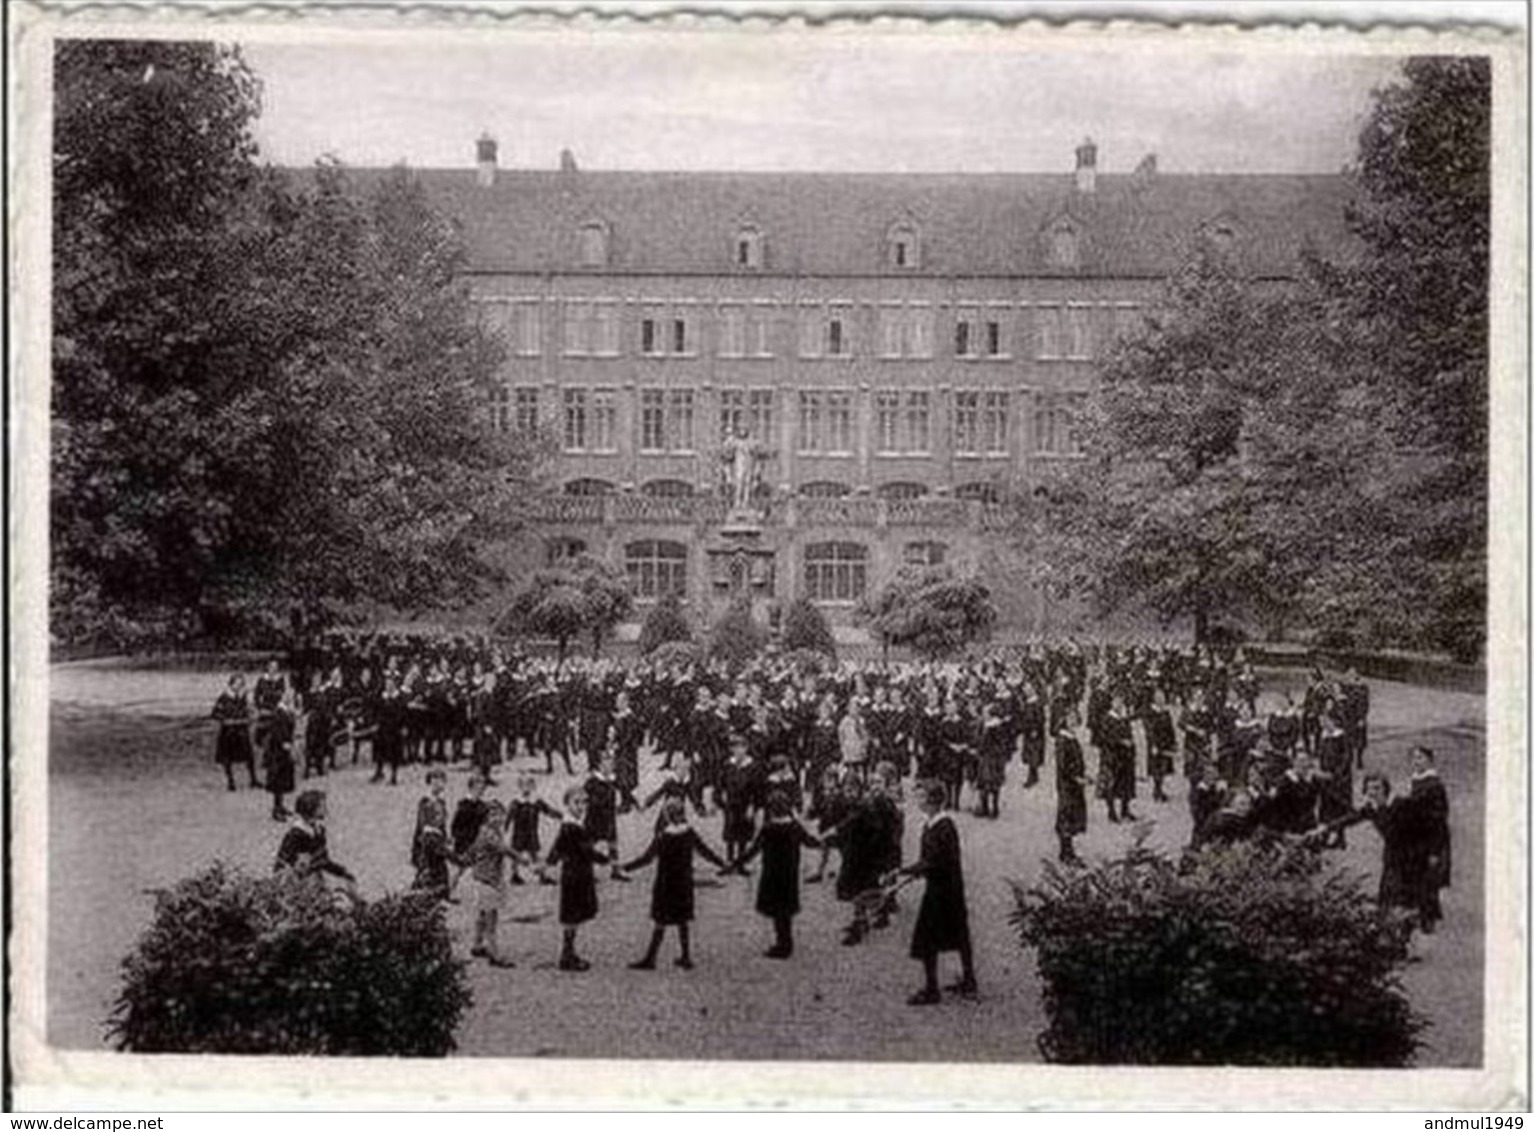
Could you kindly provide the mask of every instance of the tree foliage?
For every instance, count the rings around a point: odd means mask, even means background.
[[[650,655],[661,645],[671,642],[690,642],[693,638],[692,628],[683,611],[680,601],[676,595],[668,593],[662,596],[649,611],[641,627],[637,648],[642,655]]]
[[[454,958],[441,903],[414,896],[391,896],[371,902],[342,901],[317,877],[251,877],[216,865],[157,894],[154,920],[123,965],[123,984],[108,1027],[118,1048],[135,1052],[363,1056],[443,1056],[455,1049],[454,1030],[471,1001],[464,962]]]
[[[1084,868],[1063,869],[1047,861],[1043,881],[1029,889],[1014,885],[1016,904],[1012,919],[1025,946],[1033,948],[1044,984],[1047,1027],[1038,1040],[1046,1060],[1075,1064],[1245,1065],[1335,1067],[1401,1067],[1410,1063],[1425,1021],[1412,1010],[1399,980],[1408,959],[1407,932],[1400,920],[1380,911],[1358,876],[1324,869],[1319,855],[1311,849],[1248,843],[1206,848],[1180,862],[1138,844],[1125,856]]]
[[[571,640],[586,633],[591,636],[594,653],[599,651],[601,642],[616,624],[627,616],[633,605],[628,579],[621,571],[590,555],[581,555],[566,566],[539,571],[516,596],[500,624],[502,633],[552,639],[557,644],[559,661],[563,661]]]
[[[1081,426],[1086,460],[1020,511],[1019,543],[1040,548],[1055,592],[1087,594],[1104,613],[1147,608],[1166,621],[1188,619],[1201,640],[1214,620],[1246,621],[1277,633],[1295,624],[1372,643],[1445,648],[1467,660],[1480,650],[1485,612],[1487,421],[1486,383],[1489,70],[1484,59],[1414,59],[1405,64],[1403,81],[1381,90],[1360,139],[1357,202],[1350,215],[1360,248],[1304,257],[1303,277],[1280,288],[1244,278],[1218,250],[1205,246],[1173,277],[1140,335],[1122,344],[1106,361],[1097,397]]]
[[[997,616],[987,587],[975,577],[960,574],[948,566],[904,568],[881,588],[863,600],[856,615],[885,647],[908,647],[925,658],[939,658],[953,655],[988,637]]]
[[[479,549],[516,523],[515,486],[527,478],[529,455],[487,427],[484,399],[502,355],[500,343],[480,329],[462,276],[463,254],[453,227],[432,211],[418,183],[402,168],[363,186],[333,163],[292,178],[257,165],[251,129],[258,110],[257,83],[234,49],[186,43],[69,41],[59,44],[56,72],[54,291],[53,592],[56,636],[87,629],[107,616],[150,617],[163,608],[215,612],[248,605],[363,599],[411,609],[470,601],[492,580]]]
[[[836,653],[835,640],[829,624],[820,608],[806,598],[800,597],[788,606],[784,614],[780,646],[785,652],[804,651],[819,653],[834,660]]]
[[[753,619],[749,600],[740,599],[732,602],[712,628],[709,639],[707,658],[711,661],[721,661],[732,671],[742,668],[762,652],[767,642],[766,631]]]

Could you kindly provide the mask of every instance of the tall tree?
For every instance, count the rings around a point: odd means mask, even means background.
[[[1368,375],[1386,410],[1378,418],[1400,450],[1396,487],[1382,498],[1378,521],[1391,538],[1371,573],[1388,572],[1395,597],[1416,613],[1416,635],[1465,657],[1474,657],[1484,640],[1487,536],[1491,67],[1485,56],[1411,58],[1403,66],[1403,79],[1376,92],[1374,108],[1360,135],[1356,173],[1361,193],[1350,218],[1367,251],[1359,262],[1338,270],[1367,345]]]
[[[111,612],[142,618],[164,609],[211,611],[284,602],[368,599],[413,609],[470,599],[488,578],[479,547],[516,525],[516,486],[528,477],[530,454],[489,429],[483,409],[502,349],[478,324],[463,275],[463,253],[452,225],[434,213],[418,183],[401,168],[363,188],[333,163],[294,179],[258,165],[250,130],[258,109],[257,84],[235,49],[182,43],[67,41],[58,46],[54,322],[53,592],[56,634],[88,630]]]
[[[881,643],[887,657],[889,647],[909,647],[924,658],[940,658],[954,655],[989,635],[997,615],[987,587],[975,577],[963,575],[946,566],[905,568],[859,604],[857,616]]]

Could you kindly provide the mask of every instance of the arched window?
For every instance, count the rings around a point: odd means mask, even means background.
[[[928,489],[926,485],[918,482],[891,482],[880,485],[878,492],[882,497],[892,500],[908,500],[921,498],[928,494]]]
[[[548,540],[546,544],[546,562],[549,567],[560,567],[587,553],[588,549],[586,542],[579,539],[567,537],[556,537]]]
[[[765,264],[765,241],[760,229],[753,225],[746,225],[739,228],[736,233],[733,248],[733,261],[737,268],[748,270],[760,270]]]
[[[830,481],[815,481],[800,485],[799,494],[807,498],[841,498],[850,494],[851,489],[847,484]]]
[[[655,599],[670,595],[685,597],[687,590],[687,548],[681,543],[659,540],[644,540],[628,544],[625,549],[625,565],[635,596],[642,599]]]
[[[646,482],[641,487],[641,493],[648,496],[663,497],[686,497],[694,495],[694,487],[691,483],[681,480],[659,479]]]
[[[598,220],[593,220],[582,224],[579,233],[579,249],[580,265],[587,267],[599,267],[607,265],[609,257],[609,232],[606,224]]]
[[[887,237],[887,260],[890,267],[902,270],[919,268],[920,254],[920,245],[919,234],[914,224],[907,222],[898,222],[890,228]]]
[[[805,595],[812,601],[837,602],[857,601],[863,597],[867,586],[867,549],[859,544],[842,542],[828,542],[808,545],[805,549],[804,564]]]
[[[963,484],[957,487],[953,493],[955,498],[966,500],[974,500],[989,504],[998,502],[1000,497],[999,489],[995,483],[978,481]]]
[[[597,496],[611,494],[616,491],[615,485],[608,481],[592,478],[579,478],[567,482],[564,486],[564,493],[568,495],[581,496]]]
[[[926,567],[940,566],[944,563],[946,556],[946,544],[934,541],[920,541],[906,544],[904,551],[904,561],[906,565]]]

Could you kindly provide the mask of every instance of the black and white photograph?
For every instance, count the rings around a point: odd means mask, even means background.
[[[1265,1070],[1264,1105],[1346,1105],[1527,1109],[1526,884],[1524,283],[1527,109],[1522,37],[1492,27],[1412,33],[927,21],[433,19],[432,12],[133,21],[40,4],[14,38],[23,73],[12,388],[12,1071],[22,1086],[117,1074],[152,1096],[163,1054],[212,1091],[249,1063],[275,1104],[294,1082],[453,1080],[494,1067],[520,1096],[611,1096],[596,1065],[621,1065],[624,1096],[759,1064],[783,1094],[846,1100],[857,1072],[896,1099],[1058,1107],[1063,1068],[1094,1067],[1097,1096],[1155,1085],[1144,1069],[1208,1069],[1168,1087],[1188,1107],[1242,1107],[1233,1068]]]

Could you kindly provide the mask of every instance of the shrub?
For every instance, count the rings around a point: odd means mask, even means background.
[[[722,661],[733,671],[744,667],[762,651],[766,643],[766,632],[753,620],[748,601],[735,601],[715,624],[710,636],[708,659]]]
[[[641,655],[651,655],[660,645],[672,642],[689,642],[693,639],[691,627],[681,607],[679,599],[672,593],[663,597],[651,608],[642,625],[638,641],[638,648]]]
[[[418,896],[392,896],[373,902],[356,901],[326,889],[319,877],[251,877],[218,864],[156,894],[156,918],[124,963],[124,982],[107,1029],[119,1049],[140,1052],[442,1056],[455,1049],[453,1033],[470,1000],[463,961],[453,959],[441,904]]]
[[[671,641],[657,647],[648,659],[657,667],[681,668],[702,663],[703,657],[702,649],[695,643],[690,641]]]
[[[784,616],[781,645],[786,652],[809,651],[820,653],[832,659],[836,657],[836,647],[831,629],[822,611],[815,604],[804,598],[799,598],[788,607]]]
[[[1025,944],[1036,948],[1049,1022],[1038,1043],[1046,1060],[1059,1063],[1399,1067],[1411,1062],[1424,1021],[1411,1010],[1398,979],[1407,959],[1407,933],[1399,919],[1378,910],[1358,876],[1324,868],[1317,853],[1300,847],[1246,844],[1206,849],[1177,862],[1141,844],[1123,857],[1081,870],[1046,865],[1044,881],[1030,889],[1014,885],[1016,907],[1011,918]]]

